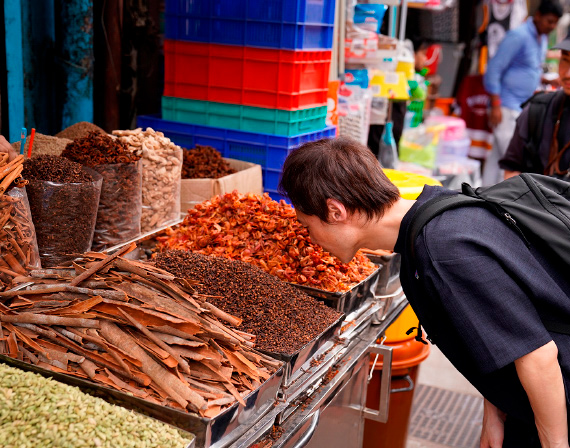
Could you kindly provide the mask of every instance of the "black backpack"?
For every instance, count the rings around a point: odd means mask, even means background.
[[[520,235],[527,245],[540,245],[546,255],[558,263],[562,263],[570,268],[570,183],[565,181],[537,174],[524,173],[490,187],[473,189],[470,185],[464,183],[460,194],[439,196],[426,202],[419,207],[411,222],[406,242],[406,251],[411,260],[415,260],[414,243],[421,229],[432,219],[448,209],[464,206],[485,206],[503,219]],[[554,332],[570,334],[570,323],[544,322],[546,329]]]

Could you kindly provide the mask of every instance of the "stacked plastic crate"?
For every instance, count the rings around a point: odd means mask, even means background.
[[[335,128],[325,126],[335,9],[335,0],[167,0],[165,14],[165,84],[161,119],[153,116],[139,116],[138,126],[150,126],[163,132],[179,145],[190,147],[199,144],[215,147],[226,157],[257,163],[263,167],[264,188],[275,199],[281,199],[277,187],[283,162],[290,151],[302,143],[336,135]]]

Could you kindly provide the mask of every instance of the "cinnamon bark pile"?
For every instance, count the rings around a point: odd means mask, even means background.
[[[33,285],[26,290],[0,292],[0,353],[55,371],[84,378],[159,404],[198,413],[206,417],[213,417],[236,401],[244,404],[243,397],[258,387],[275,372],[280,363],[252,349],[254,336],[230,329],[222,321],[238,327],[240,319],[223,312],[192,291],[191,279],[182,280],[157,268],[120,257],[134,248],[132,244],[111,256],[91,252],[75,262],[73,267],[31,271],[28,276],[15,278],[15,283],[32,281]]]

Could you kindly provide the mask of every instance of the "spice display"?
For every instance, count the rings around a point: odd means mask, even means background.
[[[219,152],[214,147],[200,145],[196,145],[196,147],[184,152],[184,162],[182,170],[182,179],[208,178],[217,179],[234,173],[237,171],[230,167],[228,163],[224,160]]]
[[[8,153],[0,154],[0,290],[5,289],[11,282],[13,278],[26,273],[27,269],[40,266],[34,226],[32,220],[25,188],[27,182],[21,176],[24,158],[21,154],[8,163]]]
[[[137,237],[141,231],[142,191],[142,165],[138,161],[141,157],[129,150],[124,144],[108,135],[92,132],[86,137],[75,140],[67,146],[62,155],[70,160],[92,168],[100,174],[103,178],[98,211],[92,246],[94,250],[103,250]]]
[[[173,249],[184,249],[208,255],[214,255],[249,262],[278,277],[283,280],[328,291],[346,291],[373,273],[378,268],[359,251],[350,263],[344,264],[317,245],[311,243],[308,231],[297,221],[294,209],[284,202],[276,203],[266,193],[262,196],[251,194],[245,195],[233,192],[196,205],[188,214],[183,223],[174,229],[167,229],[166,236],[159,238],[158,250]]]
[[[70,139],[44,135],[36,131],[33,144],[33,155],[61,155],[67,144],[72,143]],[[20,153],[21,142],[17,141],[12,144],[12,146],[17,153]],[[25,149],[29,147],[31,136],[27,136],[26,140]]]
[[[166,138],[162,132],[156,132],[149,127],[144,131],[139,128],[134,130],[128,130],[112,131],[114,135],[132,151],[141,154],[143,167],[142,172],[142,201],[141,232],[148,232],[165,225],[179,218],[180,214],[180,186],[182,159],[182,149]]]
[[[63,157],[44,155],[25,160],[23,174],[28,181],[27,191],[32,215],[37,235],[37,240],[42,266],[47,267],[60,265],[89,250],[92,244],[102,183],[102,176],[95,172]]]
[[[120,390],[154,403],[213,417],[236,401],[245,405],[243,397],[262,384],[280,364],[276,361],[251,349],[253,336],[231,330],[222,321],[238,326],[241,320],[228,314],[206,301],[204,296],[195,294],[191,285],[192,279],[180,280],[173,275],[152,266],[120,258],[136,247],[132,244],[111,255],[91,253],[75,262],[74,267],[31,271],[28,276],[19,278],[18,282],[33,282],[29,289],[0,292],[0,298],[4,304],[0,309],[0,322],[3,334],[0,344],[0,351],[4,354],[47,369],[79,377]]]
[[[210,302],[224,311],[243,320],[240,329],[256,336],[256,348],[276,353],[292,354],[314,339],[342,315],[292,286],[285,283],[248,263],[182,251],[168,251],[156,255],[156,266],[182,278],[190,278],[199,282],[194,288],[197,292],[208,295]]]
[[[88,136],[90,132],[95,132],[101,134],[107,134],[104,130],[98,126],[92,123],[83,121],[74,124],[70,126],[56,134],[56,137],[68,139],[73,140],[84,137]]]
[[[14,447],[52,447],[86,448],[90,447],[115,448],[129,448],[134,446],[142,448],[185,448],[194,437],[156,420],[112,404],[82,392],[79,388],[63,384],[31,372],[26,372],[0,363],[0,407],[1,411],[0,436],[3,446]]]

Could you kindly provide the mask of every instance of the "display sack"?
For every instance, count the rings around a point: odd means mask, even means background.
[[[139,236],[141,232],[142,190],[142,161],[131,163],[100,164],[93,167],[103,178],[96,223],[93,240],[92,249],[96,251],[101,251],[130,240]]]
[[[42,266],[47,267],[58,266],[90,250],[92,245],[103,178],[100,174],[89,168],[81,167],[95,180],[91,182],[73,183],[65,183],[37,180],[30,180],[26,188],[28,195],[32,216],[37,234],[37,240]]]

